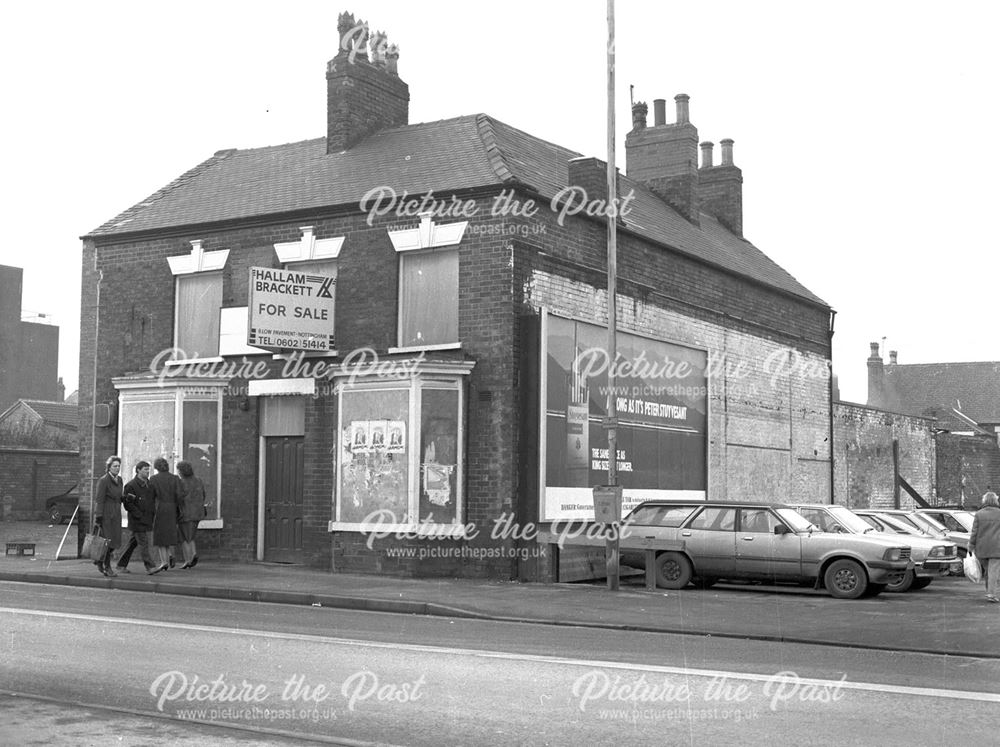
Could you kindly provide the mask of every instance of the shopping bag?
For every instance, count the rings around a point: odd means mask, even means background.
[[[85,536],[83,546],[83,555],[96,562],[103,559],[109,545],[109,539],[102,537],[99,533],[95,532]]]
[[[970,552],[965,558],[963,562],[963,566],[965,575],[968,580],[977,584],[982,582],[982,569],[979,561],[974,554]]]

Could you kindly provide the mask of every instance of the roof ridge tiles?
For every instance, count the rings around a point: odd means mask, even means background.
[[[501,182],[507,183],[519,181],[507,163],[502,150],[498,142],[492,119],[488,115],[481,113],[476,115],[476,124],[478,133],[484,147],[491,167]]]

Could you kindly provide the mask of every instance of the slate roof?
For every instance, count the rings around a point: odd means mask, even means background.
[[[95,229],[83,238],[98,238],[356,204],[374,186],[389,185],[399,194],[421,195],[432,190],[438,197],[461,189],[525,185],[549,199],[568,184],[567,161],[581,154],[540,139],[483,114],[381,130],[343,152],[327,154],[325,138],[256,149],[220,151],[146,199]],[[646,238],[738,274],[822,306],[829,307],[751,243],[730,232],[710,216],[703,213],[699,230],[639,183],[623,177],[622,191],[636,190],[631,212],[625,217],[626,226]]]
[[[898,401],[902,411],[916,415],[942,405],[955,409],[979,424],[1000,424],[1000,362],[959,362],[950,363],[887,365],[883,368],[887,392],[891,390]]]
[[[26,408],[39,417],[44,425],[52,425],[64,427],[78,428],[78,405],[60,402],[21,399],[0,415],[0,420],[4,419],[9,413],[20,407]]]

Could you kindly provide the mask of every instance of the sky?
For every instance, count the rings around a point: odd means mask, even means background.
[[[865,402],[869,341],[899,352],[899,363],[1000,360],[1000,336],[990,330],[999,243],[991,233],[1000,171],[997,32],[1000,4],[988,0],[791,2],[650,2],[616,1],[616,159],[624,172],[624,137],[630,126],[630,91],[642,102],[664,98],[672,122],[674,94],[687,93],[700,140],[734,139],[734,161],[744,174],[744,236],[836,310],[833,360],[843,399]],[[607,151],[606,4],[604,0],[505,3],[380,1],[352,2],[127,2],[92,0],[82,2],[7,3],[0,17],[0,73],[5,135],[3,198],[7,225],[0,263],[24,268],[23,317],[60,326],[59,372],[70,394],[78,383],[81,237],[221,149],[262,147],[325,135],[325,62],[337,53],[337,14],[349,10],[400,46],[399,73],[410,87],[411,124],[482,112],[544,139],[604,160]]]

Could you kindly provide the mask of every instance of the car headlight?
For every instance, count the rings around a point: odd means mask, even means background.
[[[949,548],[946,546],[934,546],[931,550],[928,557],[945,557],[949,555]]]
[[[887,561],[899,561],[901,558],[902,548],[890,548],[884,552],[883,559]]]

